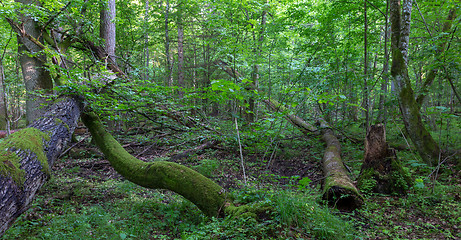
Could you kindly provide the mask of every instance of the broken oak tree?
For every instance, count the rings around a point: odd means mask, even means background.
[[[28,209],[37,192],[49,178],[51,167],[71,139],[72,134],[77,125],[81,109],[81,101],[71,98],[61,98],[40,118],[35,121],[27,128],[17,132],[6,139],[0,144],[0,237],[11,226],[15,219]],[[271,210],[266,207],[233,206],[232,199],[222,187],[199,173],[187,167],[171,162],[162,161],[144,162],[133,157],[106,131],[95,113],[84,113],[81,118],[89,129],[97,145],[107,158],[116,171],[128,180],[141,186],[153,189],[161,188],[176,192],[192,202],[204,213],[208,216],[243,215],[257,218],[257,214]]]
[[[398,160],[394,149],[390,149],[386,141],[386,132],[383,124],[371,125],[367,134],[365,142],[365,155],[360,174],[358,178],[358,185],[362,190],[389,194],[404,194],[409,188],[413,184],[408,172],[403,168],[399,160]]]

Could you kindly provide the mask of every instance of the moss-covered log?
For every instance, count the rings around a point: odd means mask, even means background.
[[[401,166],[400,162],[397,158],[394,150],[389,148],[386,142],[386,134],[384,125],[379,124],[371,126],[367,134],[365,144],[365,156],[360,175],[357,184],[362,191],[371,191],[379,193],[396,194],[404,194],[412,184],[412,181],[407,171]]]
[[[339,209],[346,210],[352,210],[359,207],[363,204],[363,198],[349,177],[340,156],[341,148],[338,140],[331,129],[324,122],[321,126],[322,130],[322,138],[325,142],[327,146],[324,154],[323,161],[322,160],[325,179],[323,189],[323,198],[327,200],[332,205]]]
[[[141,186],[153,189],[168,189],[181,195],[192,202],[202,211],[209,216],[216,216],[223,215],[225,207],[231,205],[232,201],[224,189],[211,180],[205,177],[199,173],[189,168],[176,163],[163,161],[145,162],[137,159],[129,154],[104,128],[98,117],[94,113],[82,114],[82,119],[84,123],[88,128],[92,135],[96,144],[104,154],[116,171],[130,181]]]
[[[69,98],[61,98],[53,105],[47,111],[43,117],[37,119],[27,128],[16,132],[5,139],[0,144],[0,237],[7,230],[18,216],[28,209],[37,192],[47,180],[50,174],[50,168],[71,139],[72,134],[77,124],[81,107],[76,100]]]

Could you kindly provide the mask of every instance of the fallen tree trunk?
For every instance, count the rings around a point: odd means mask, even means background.
[[[28,209],[37,192],[48,179],[50,175],[50,168],[71,139],[72,134],[77,124],[81,109],[81,105],[75,99],[69,98],[61,98],[49,109],[43,117],[37,119],[27,128],[21,130],[11,135],[0,144],[0,237],[9,228],[18,216]]]
[[[339,142],[326,122],[322,120],[320,128],[322,129],[322,139],[326,142],[327,146],[322,162],[325,176],[326,176],[324,183],[323,198],[339,209],[350,210],[360,207],[363,203],[363,198],[349,177],[340,156],[340,146]],[[308,123],[296,115],[291,114],[284,117],[294,126],[306,134],[312,132],[319,131],[316,127]],[[272,111],[288,111],[285,107],[277,101],[269,98],[263,101]],[[227,73],[232,77],[242,79],[241,75],[222,61],[218,61],[217,64]],[[265,93],[252,84],[249,86],[261,93]]]
[[[333,132],[324,121],[321,121],[322,137],[326,144],[327,145],[322,162],[325,177],[326,176],[323,187],[323,198],[329,202],[332,205],[341,210],[352,210],[359,207],[363,204],[363,198],[349,177],[341,158],[340,154],[341,150],[340,144]]]
[[[156,189],[167,189],[181,195],[193,203],[205,214],[210,217],[219,217],[229,215],[237,215],[250,216],[256,218],[258,213],[268,211],[271,209],[264,206],[248,207],[244,205],[237,207],[233,205],[233,200],[224,189],[214,182],[201,174],[189,168],[173,162],[162,161],[146,162],[137,159],[128,153],[104,128],[97,115],[93,113],[82,114],[82,120],[88,128],[94,139],[96,144],[104,154],[116,171],[130,181],[136,184],[147,188]]]
[[[233,201],[228,198],[226,191],[214,182],[195,171],[191,169],[176,163],[163,161],[145,162],[137,159],[128,153],[104,128],[98,117],[93,113],[82,115],[82,120],[91,133],[95,142],[117,172],[118,172],[128,180],[141,186],[154,189],[167,189],[176,192],[192,202],[207,215],[216,217],[223,214],[226,202],[228,206]]]

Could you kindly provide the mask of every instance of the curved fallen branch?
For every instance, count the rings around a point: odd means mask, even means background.
[[[117,172],[118,172],[128,180],[141,186],[154,189],[158,188],[171,190],[183,196],[192,202],[202,211],[209,216],[215,216],[224,215],[224,208],[231,205],[232,200],[228,196],[225,190],[216,183],[197,172],[189,168],[176,163],[163,161],[145,162],[137,159],[129,154],[104,128],[98,117],[94,113],[82,114],[82,120],[91,133],[95,142]]]

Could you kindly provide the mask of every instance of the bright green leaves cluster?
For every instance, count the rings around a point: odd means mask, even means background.
[[[217,79],[212,81],[211,82],[211,89],[217,93],[217,100],[221,102],[224,102],[230,100],[236,99],[240,101],[244,100],[243,96],[244,94],[240,85],[233,82],[233,81],[222,79]]]

